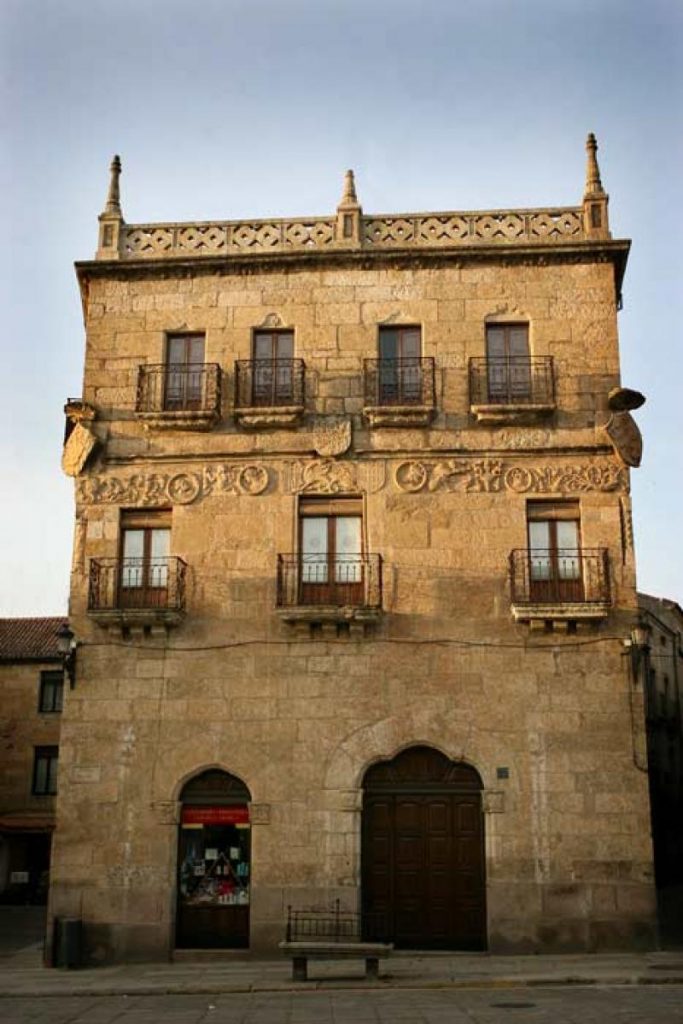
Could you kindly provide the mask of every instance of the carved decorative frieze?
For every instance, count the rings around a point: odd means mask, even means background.
[[[506,449],[519,449],[542,448],[548,445],[551,431],[542,429],[518,429],[516,430],[500,430],[495,432],[493,436],[493,443],[495,447]]]
[[[440,490],[494,493],[504,491],[516,493],[578,493],[592,491],[610,492],[627,489],[627,473],[617,462],[604,460],[590,463],[570,465],[533,465],[510,463],[506,460],[491,458],[475,459],[454,458],[438,460],[413,460],[402,462],[395,468],[394,477],[397,486],[400,490],[411,493]]]
[[[358,464],[347,462],[339,462],[331,459],[301,460],[288,463],[283,471],[283,487],[286,493],[329,494],[349,494],[361,492],[374,493],[378,491],[384,486],[386,473],[384,462],[375,461]]]
[[[271,481],[270,471],[262,464],[224,464],[207,466],[195,471],[137,473],[129,476],[93,476],[79,481],[77,488],[77,499],[80,503],[95,504],[128,504],[136,506],[147,506],[169,504],[191,504],[199,498],[215,494],[258,495],[265,492]]]

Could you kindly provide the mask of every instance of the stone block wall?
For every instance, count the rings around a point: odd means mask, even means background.
[[[164,957],[173,949],[179,793],[184,783],[204,768],[219,766],[245,781],[253,800],[251,947],[271,951],[282,936],[286,906],[342,898],[347,907],[358,907],[363,776],[369,765],[423,743],[475,767],[483,780],[488,944],[493,952],[629,947],[653,941],[652,873],[641,700],[632,688],[623,647],[636,607],[627,474],[604,436],[608,391],[619,382],[614,267],[588,254],[580,260],[479,260],[305,261],[293,266],[99,268],[89,279],[84,399],[95,408],[99,450],[76,482],[76,533],[71,598],[71,625],[79,639],[79,682],[65,708],[51,913],[83,916],[91,960]],[[296,630],[276,609],[276,555],[298,550],[298,504],[305,495],[361,496],[365,548],[383,558],[382,616],[364,630]],[[582,546],[608,552],[612,599],[605,616],[563,632],[531,631],[512,616],[508,561],[511,550],[527,547],[527,501],[562,498],[579,502]],[[118,556],[122,510],[171,509],[171,553],[188,563],[185,618],[166,635],[107,632],[87,611],[90,560]],[[469,409],[468,359],[485,354],[485,324],[528,322],[531,353],[555,359],[557,409],[548,419],[493,427],[478,424]],[[135,412],[138,366],[164,362],[167,333],[206,332],[206,361],[220,363],[224,375],[222,420],[208,433],[146,429]],[[362,359],[377,357],[378,327],[389,323],[421,326],[422,354],[436,360],[436,412],[429,427],[371,429],[363,416]],[[261,327],[294,329],[296,357],[307,362],[306,416],[295,429],[244,430],[232,418],[234,360],[250,358],[253,331]],[[335,456],[318,454],[342,418],[350,423],[348,442]]]

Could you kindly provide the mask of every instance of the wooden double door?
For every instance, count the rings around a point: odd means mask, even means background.
[[[393,942],[398,948],[429,949],[481,950],[486,948],[486,923],[483,824],[479,775],[471,768],[454,763],[430,748],[414,748],[393,761],[373,767],[366,777],[363,811],[362,864],[363,910],[367,937]]]

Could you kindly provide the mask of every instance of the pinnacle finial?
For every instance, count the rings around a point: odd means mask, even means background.
[[[356,191],[354,174],[353,170],[350,169],[345,172],[343,195],[340,204],[341,206],[354,205],[358,205],[358,201]]]
[[[110,167],[110,179],[109,188],[104,210],[104,214],[113,214],[121,216],[120,194],[119,185],[119,179],[121,172],[121,161],[119,155],[114,155]]]
[[[600,193],[604,192],[600,176],[600,172],[596,154],[598,147],[595,136],[592,132],[588,134],[586,143],[587,159],[585,191],[585,195]]]

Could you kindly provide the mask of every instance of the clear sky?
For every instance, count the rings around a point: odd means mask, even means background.
[[[123,156],[122,203],[128,222],[330,214],[338,203],[344,169],[353,166],[364,211],[456,210],[579,204],[583,187],[586,133],[595,131],[614,236],[633,239],[620,320],[623,383],[646,393],[648,402],[636,415],[645,437],[644,466],[632,474],[640,589],[683,602],[682,311],[682,200],[678,194],[683,166],[683,2],[677,0],[115,0],[0,0],[4,126],[0,181],[8,238],[2,249],[2,500],[0,504],[0,616],[59,614],[66,612],[73,512],[73,483],[59,471],[64,399],[80,394],[84,338],[73,260],[93,257],[112,153]]]

